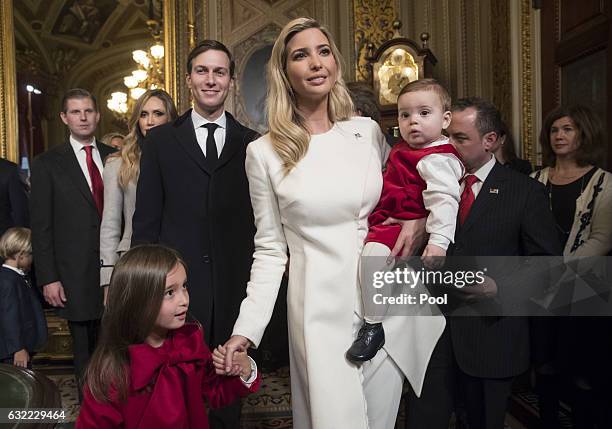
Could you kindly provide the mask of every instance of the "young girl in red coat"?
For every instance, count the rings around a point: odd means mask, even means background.
[[[189,301],[185,264],[174,250],[158,245],[145,245],[130,249],[117,263],[110,282],[107,305],[102,321],[101,339],[86,372],[83,403],[76,424],[77,429],[96,428],[156,429],[176,428],[205,429],[209,427],[206,409],[222,407],[258,389],[260,382],[255,363],[243,352],[233,354],[235,365],[230,376],[218,375],[214,369],[213,356],[204,342],[202,329],[199,325],[185,322]],[[219,346],[214,353],[216,361],[223,362],[225,349]]]

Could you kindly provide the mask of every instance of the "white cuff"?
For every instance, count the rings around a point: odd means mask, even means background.
[[[429,237],[428,244],[432,244],[437,246],[445,250],[447,250],[451,241],[451,240],[443,235],[434,233],[431,233]]]
[[[251,372],[249,378],[246,380],[243,379],[241,375],[240,379],[247,388],[250,388],[255,381],[257,377],[258,374],[256,362],[249,356],[247,356],[249,359],[251,366]]]

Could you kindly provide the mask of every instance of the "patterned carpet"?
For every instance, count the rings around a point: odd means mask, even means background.
[[[287,366],[277,370],[263,374],[263,380],[261,389],[243,400],[241,423],[241,429],[287,429],[292,428],[289,370]],[[510,406],[511,414],[507,415],[505,428],[510,429],[522,429],[535,427],[537,416],[537,396],[525,386],[518,384],[514,390]],[[63,408],[68,411],[69,415],[68,421],[75,422],[79,408],[77,398],[76,383],[70,366],[65,367],[44,367],[39,369],[55,382],[60,389]],[[405,425],[405,406],[402,400],[395,429],[403,429]],[[571,428],[568,410],[563,408],[560,417],[562,429]],[[63,424],[60,429],[71,429],[73,424]],[[454,420],[448,428],[455,428]]]

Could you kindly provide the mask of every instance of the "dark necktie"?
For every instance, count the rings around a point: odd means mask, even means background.
[[[207,129],[208,133],[206,141],[206,155],[207,163],[209,170],[213,171],[217,163],[218,157],[216,142],[214,136],[215,130],[220,126],[214,123],[208,123],[202,126]]]
[[[480,180],[474,175],[470,174],[463,178],[465,186],[460,199],[458,212],[460,225],[463,225],[468,216],[471,208],[475,200],[475,196],[472,189],[473,184]]]
[[[101,218],[102,217],[103,207],[103,202],[104,190],[103,181],[100,172],[93,159],[92,152],[93,148],[92,144],[88,146],[83,146],[86,153],[86,159],[87,167],[91,181],[92,195],[97,208]]]

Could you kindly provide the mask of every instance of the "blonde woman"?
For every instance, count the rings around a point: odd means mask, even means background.
[[[104,207],[100,233],[100,249],[101,267],[100,282],[101,286],[107,286],[109,282],[116,261],[121,253],[130,249],[132,230],[132,217],[135,209],[136,187],[140,169],[140,161],[141,151],[145,136],[151,128],[173,121],[177,116],[176,108],[170,96],[161,89],[147,90],[136,102],[128,124],[129,131],[122,150],[110,157],[106,162],[103,175],[104,187]]]
[[[287,301],[293,417],[293,428],[393,428],[403,385],[405,361],[424,363],[423,378],[428,357],[396,354],[386,347],[371,361],[359,366],[349,363],[344,355],[361,323],[357,281],[359,256],[368,227],[367,218],[379,199],[382,185],[381,170],[388,148],[378,125],[369,118],[352,117],[353,106],[342,77],[340,54],[328,31],[312,19],[299,18],[287,24],[275,42],[268,67],[267,109],[270,133],[249,144],[247,149],[246,168],[257,230],[254,257],[247,293],[230,339],[226,344],[225,360],[215,362],[219,371],[233,372],[232,353],[250,346],[258,346],[272,313],[287,259],[287,249],[291,255]],[[390,344],[411,354],[412,325],[398,329],[391,324],[385,326]],[[408,317],[399,317],[391,323],[411,324]],[[416,391],[420,392],[418,377],[411,378]],[[411,245],[406,242],[406,253]]]
[[[103,136],[101,140],[102,142],[103,143],[116,149],[119,150],[123,147],[125,136],[119,133],[115,132],[111,132]]]

